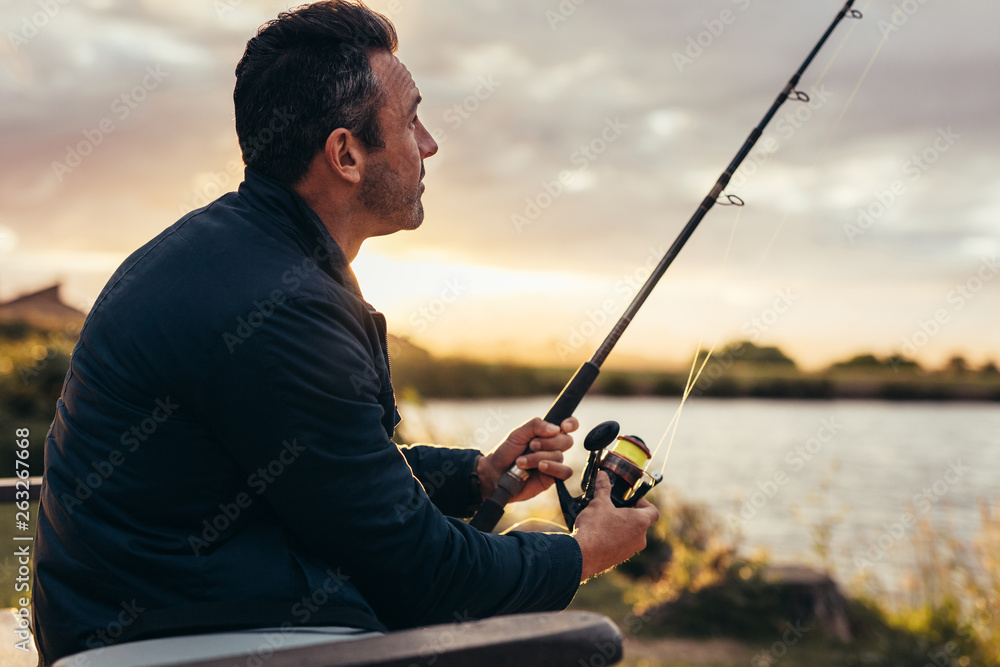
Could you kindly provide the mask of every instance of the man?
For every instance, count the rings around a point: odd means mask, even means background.
[[[385,319],[364,301],[349,265],[365,239],[421,225],[424,163],[438,148],[415,114],[421,97],[407,69],[393,54],[397,36],[388,20],[359,4],[323,1],[280,16],[251,39],[236,71],[236,127],[248,171],[238,191],[186,216],[131,256],[108,282],[81,333],[49,436],[37,538],[34,628],[42,662],[123,641],[236,629],[344,626],[381,631],[507,613],[563,609],[582,580],[615,565],[645,546],[645,530],[656,520],[656,508],[615,509],[604,477],[596,501],[579,517],[574,535],[512,533],[504,536],[481,533],[455,517],[470,516],[513,462],[533,473],[520,501],[572,473],[561,460],[578,422],[549,425],[538,418],[518,428],[491,454],[424,446],[399,449],[389,440],[398,421],[387,362]]]

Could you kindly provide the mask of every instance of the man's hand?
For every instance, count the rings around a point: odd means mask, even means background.
[[[479,475],[484,500],[491,497],[502,474],[515,464],[520,468],[531,473],[522,491],[513,498],[512,502],[529,499],[551,486],[555,478],[566,480],[572,475],[572,469],[563,463],[563,453],[574,444],[570,434],[580,426],[575,417],[569,417],[559,426],[546,422],[540,418],[535,418],[512,431],[505,440],[489,454],[479,459],[477,471]],[[524,454],[525,449],[530,446],[531,453]]]
[[[646,531],[658,520],[659,514],[656,507],[643,498],[632,508],[616,508],[610,498],[612,485],[606,472],[601,471],[596,478],[596,491],[594,497],[577,518],[572,536],[577,539],[583,555],[583,564],[581,582],[622,562],[646,547]]]

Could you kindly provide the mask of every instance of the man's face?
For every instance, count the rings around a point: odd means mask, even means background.
[[[386,234],[399,230],[416,229],[423,221],[423,207],[420,199],[424,189],[422,181],[424,174],[423,159],[434,155],[438,149],[437,144],[417,117],[417,106],[422,98],[409,72],[396,56],[386,51],[377,51],[370,56],[371,65],[383,88],[385,103],[379,112],[379,122],[385,145],[383,149],[368,153],[360,194],[363,205],[379,221],[379,233]]]

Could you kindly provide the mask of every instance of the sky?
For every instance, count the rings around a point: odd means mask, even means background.
[[[424,96],[419,115],[441,147],[426,163],[425,221],[420,229],[367,241],[353,265],[368,301],[387,314],[390,329],[439,354],[568,366],[590,357],[638,288],[842,6],[840,0],[705,0],[690,2],[560,0],[394,0],[369,4],[390,17],[400,34],[400,54]],[[688,364],[696,348],[744,338],[780,347],[810,369],[863,352],[906,354],[934,367],[956,353],[976,364],[1000,357],[997,326],[1000,309],[1000,40],[995,39],[1000,7],[996,0],[858,0],[863,20],[844,19],[798,85],[810,102],[786,101],[727,189],[747,205],[712,209],[612,352],[608,366],[667,366]],[[184,214],[235,188],[243,177],[231,110],[234,69],[249,36],[289,4],[250,0],[6,0],[0,8],[0,301],[61,280],[67,302],[86,310],[121,260]]]

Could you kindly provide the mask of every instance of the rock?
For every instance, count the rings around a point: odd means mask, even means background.
[[[847,610],[847,602],[836,583],[829,575],[798,565],[776,565],[765,568],[763,578],[766,583],[785,593],[782,597],[787,598],[800,619],[806,622],[813,619],[826,635],[837,638],[846,643],[852,639]]]
[[[642,617],[662,631],[675,635],[701,637],[769,638],[793,628],[800,635],[816,630],[811,636],[822,635],[848,642],[852,639],[846,599],[835,582],[827,575],[802,566],[787,565],[767,567],[746,579],[732,572],[721,582],[706,586],[695,592],[686,591],[675,600],[646,611]]]

